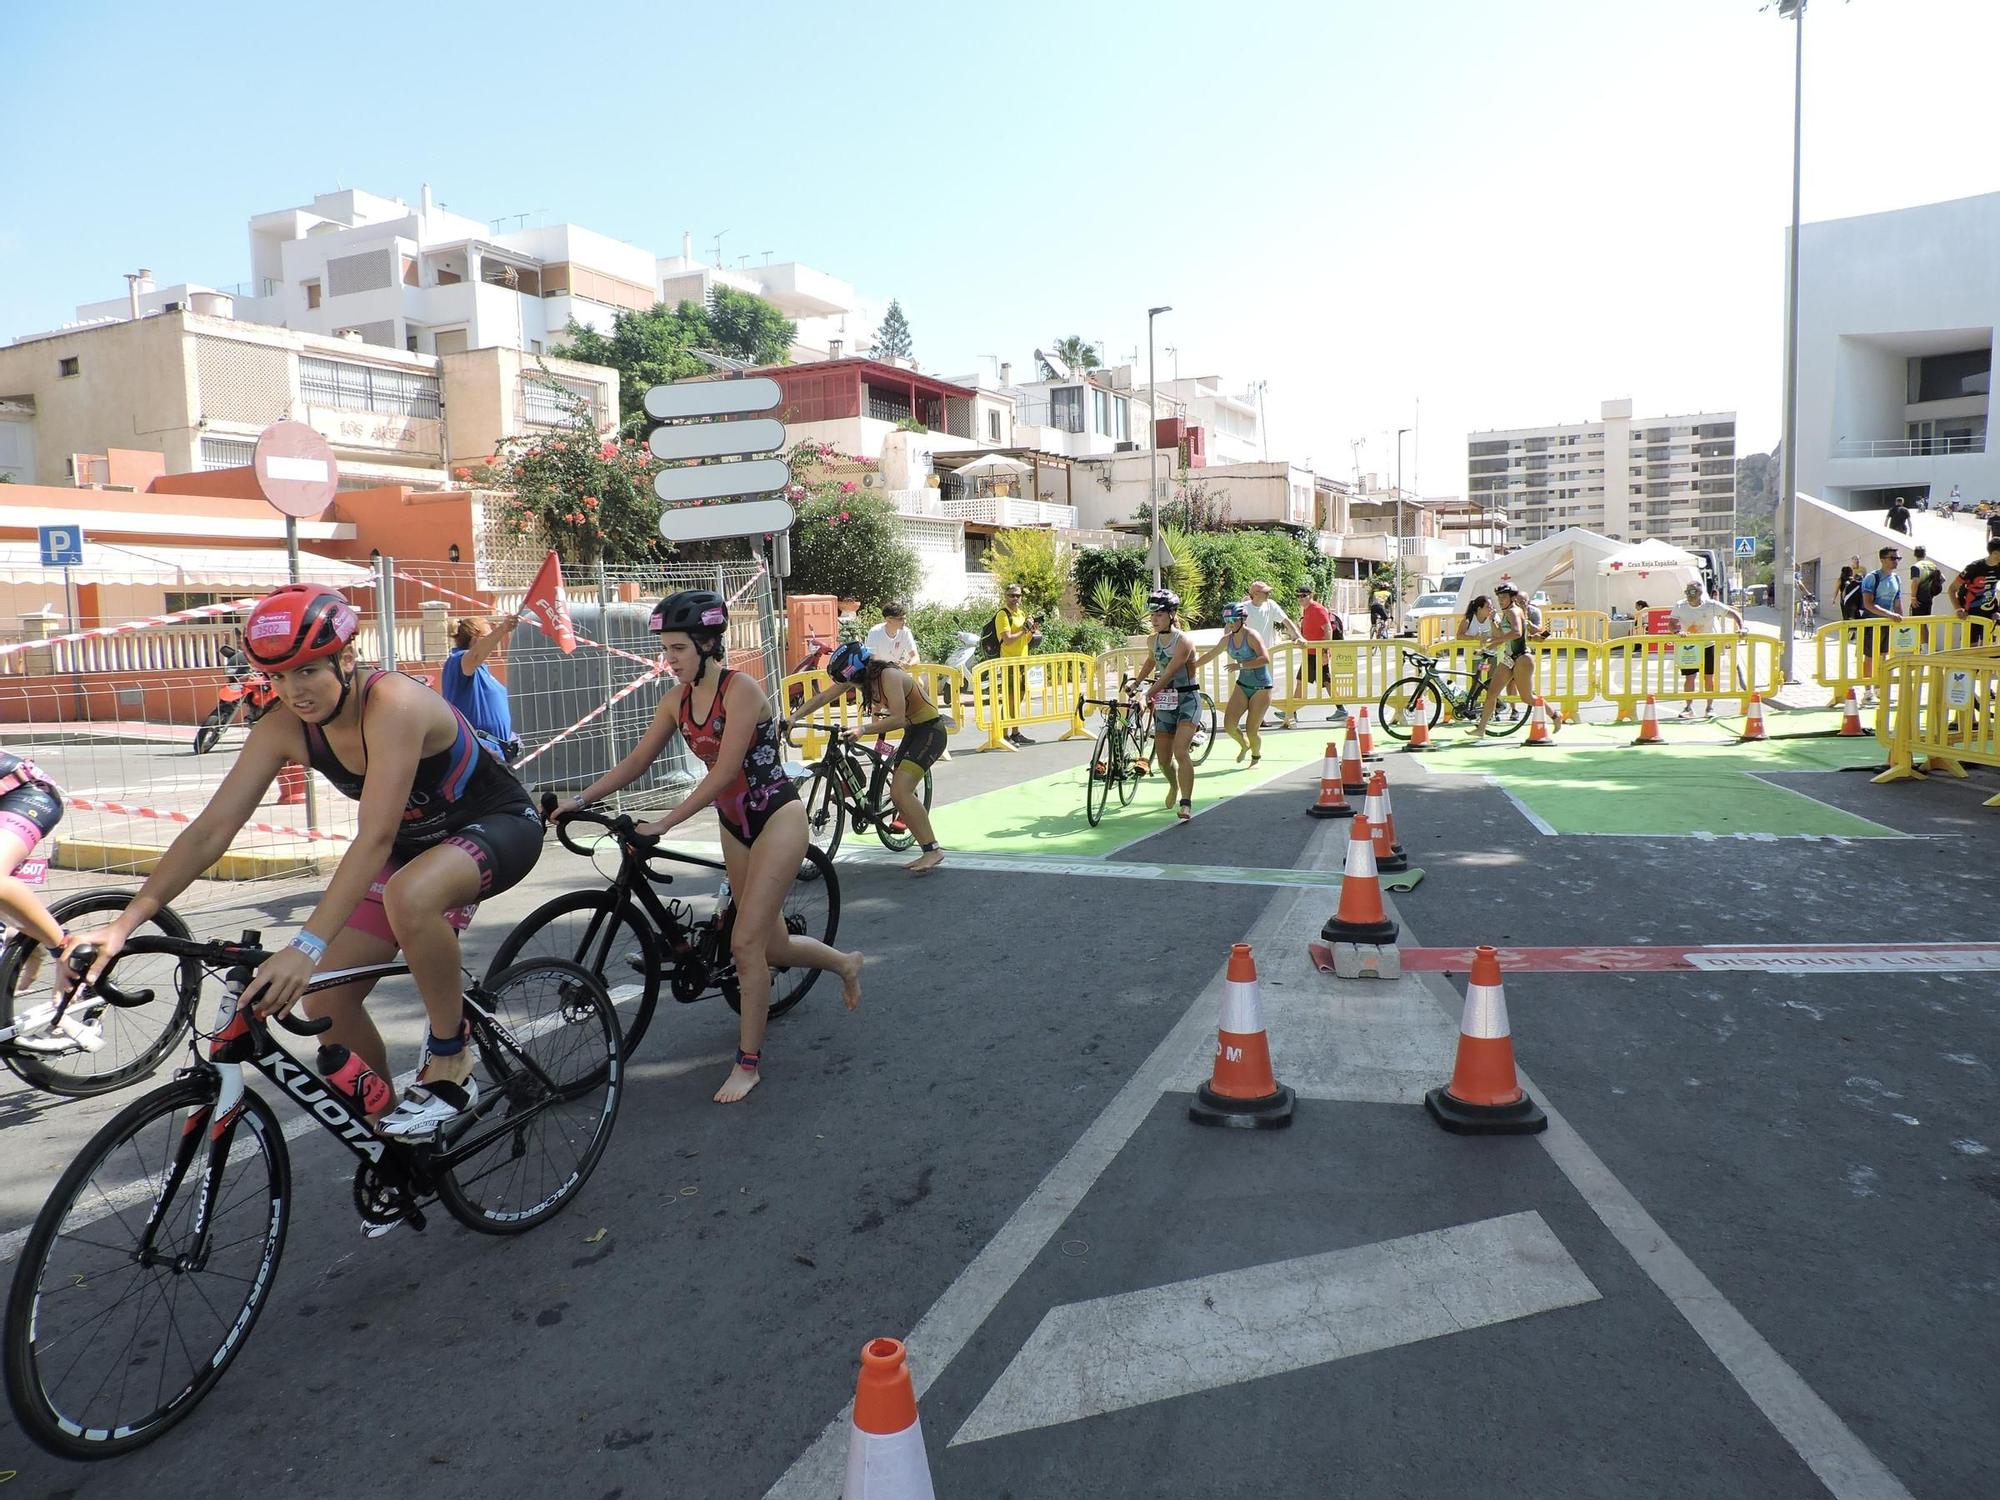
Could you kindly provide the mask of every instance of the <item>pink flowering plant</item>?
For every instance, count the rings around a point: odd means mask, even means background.
[[[840,471],[863,461],[808,440],[795,446],[790,453],[794,482],[787,494],[797,514],[792,533],[792,575],[787,581],[788,592],[852,598],[877,609],[885,602],[911,600],[922,574],[918,558],[904,538],[893,505],[878,493],[864,488],[858,480],[842,477]]]

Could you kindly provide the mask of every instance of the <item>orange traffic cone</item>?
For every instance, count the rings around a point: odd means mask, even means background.
[[[1650,694],[1646,697],[1642,718],[1640,733],[1633,745],[1657,745],[1665,743],[1661,735],[1655,698]]]
[[[1400,871],[1409,868],[1409,860],[1403,847],[1396,841],[1386,773],[1378,769],[1372,776],[1363,814],[1370,826],[1373,852],[1378,871]]]
[[[1846,701],[1843,721],[1839,734],[1844,737],[1863,736],[1866,732],[1861,721],[1858,691],[1851,687]]]
[[[846,1500],[936,1500],[903,1343],[895,1339],[879,1338],[864,1344],[854,1404],[843,1494]]]
[[[1747,720],[1738,742],[1764,741],[1768,738],[1764,718],[1762,702],[1759,694],[1753,691],[1750,697]]]
[[[1344,799],[1338,748],[1332,741],[1326,747],[1318,799],[1309,809],[1309,816],[1320,819],[1352,817],[1354,812]]]
[[[295,763],[287,762],[281,769],[277,784],[278,789],[277,806],[303,804],[306,800],[306,783],[304,769]]]
[[[1407,743],[1402,747],[1403,753],[1423,753],[1434,749],[1428,729],[1429,706],[1420,695],[1411,705],[1409,711],[1411,718],[1410,733]]]
[[[1528,737],[1525,744],[1532,747],[1547,748],[1554,744],[1544,699],[1538,694],[1533,700]]]
[[[1366,796],[1366,783],[1357,733],[1355,719],[1349,718],[1346,736],[1341,749],[1340,770],[1343,792],[1349,797]]]
[[[1364,761],[1378,758],[1375,753],[1369,711],[1365,705],[1357,709],[1358,723],[1358,741],[1360,753]]]
[[[1374,851],[1372,826],[1365,812],[1352,823],[1337,911],[1322,927],[1321,937],[1324,942],[1382,946],[1395,943],[1399,926],[1385,914]]]
[[[1531,1134],[1547,1129],[1547,1116],[1521,1089],[1517,1077],[1501,974],[1496,950],[1489,945],[1476,948],[1463,1014],[1455,1065],[1450,1083],[1426,1093],[1425,1105],[1446,1130],[1460,1134]]]
[[[1251,949],[1246,943],[1232,946],[1227,972],[1211,1081],[1199,1086],[1188,1108],[1189,1119],[1199,1124],[1254,1129],[1279,1129],[1291,1124],[1295,1091],[1276,1082],[1260,1005],[1257,976]]]

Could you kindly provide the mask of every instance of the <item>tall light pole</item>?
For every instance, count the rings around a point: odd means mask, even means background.
[[[1782,674],[1786,681],[1795,681],[1796,560],[1797,416],[1797,369],[1803,56],[1803,19],[1807,0],[1776,0],[1779,12],[1795,23],[1795,67],[1792,208],[1788,253],[1784,412],[1781,440],[1781,485],[1774,537],[1774,595],[1778,611]]]
[[[1395,504],[1396,543],[1395,547],[1393,616],[1399,629],[1402,622],[1403,597],[1406,586],[1403,540],[1403,438],[1414,429],[1402,428],[1397,431],[1397,470]]]
[[[1155,357],[1154,321],[1157,316],[1172,311],[1170,305],[1148,308],[1148,419],[1151,430],[1149,434],[1149,490],[1151,525],[1152,588],[1156,591],[1161,588],[1162,570],[1160,558],[1160,506],[1157,477],[1158,443],[1158,405]]]

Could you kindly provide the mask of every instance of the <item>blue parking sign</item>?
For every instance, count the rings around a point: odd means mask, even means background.
[[[40,556],[43,567],[74,567],[83,565],[84,532],[80,527],[72,525],[39,527]]]

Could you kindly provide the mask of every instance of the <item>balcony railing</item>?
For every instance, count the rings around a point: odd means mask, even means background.
[[[979,496],[964,498],[946,498],[941,501],[941,512],[946,518],[1005,527],[1018,526],[1052,526],[1068,530],[1076,526],[1078,514],[1076,507],[1011,496]]]
[[[1928,438],[1910,438],[1879,440],[1861,440],[1841,439],[1836,446],[1836,458],[1893,458],[1985,453],[1985,436],[1980,433],[1947,434]]]

